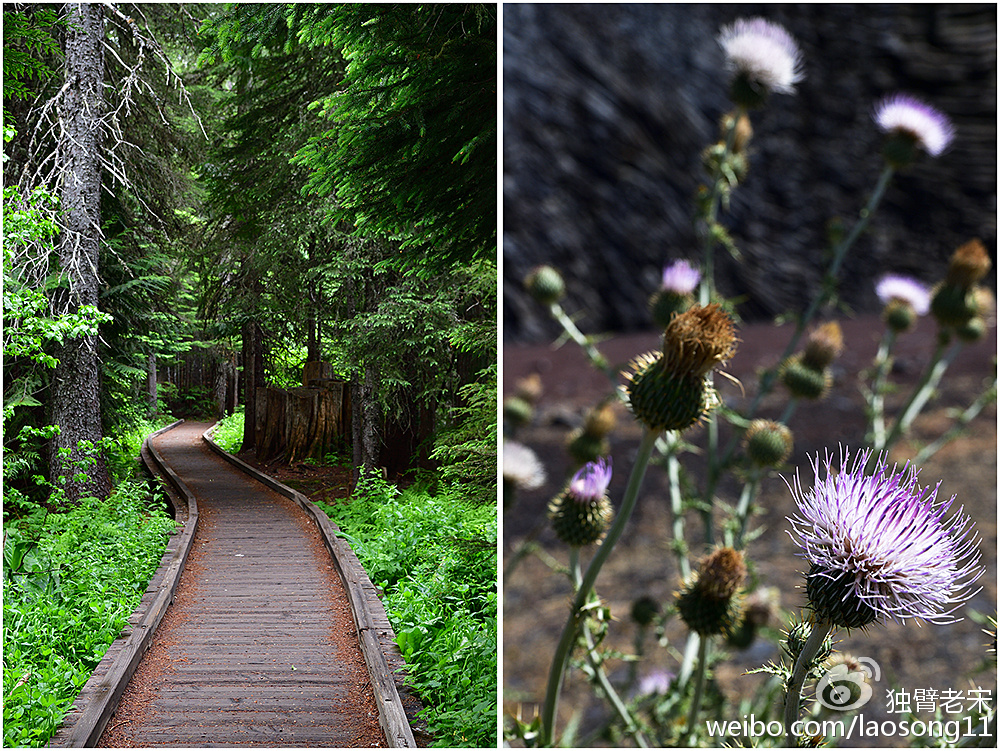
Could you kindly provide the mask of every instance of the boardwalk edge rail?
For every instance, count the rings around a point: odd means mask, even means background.
[[[139,604],[120,635],[111,645],[78,695],[59,729],[49,742],[49,747],[96,747],[142,657],[151,645],[155,631],[172,601],[188,556],[198,523],[198,509],[194,496],[182,481],[165,463],[151,443],[151,439],[181,424],[184,420],[179,420],[150,434],[144,441],[140,452],[142,460],[154,477],[165,478],[175,492],[168,490],[179,512],[187,512],[182,531],[171,536],[158,568],[152,577]]]
[[[303,494],[281,483],[225,451],[211,438],[215,425],[201,436],[208,446],[223,458],[255,479],[296,503],[309,515],[316,524],[333,559],[334,565],[344,584],[377,704],[380,724],[390,748],[413,748],[417,746],[399,694],[393,672],[390,668],[386,652],[396,647],[394,634],[382,604],[376,595],[374,586],[348,543],[339,536],[340,529],[319,507]]]

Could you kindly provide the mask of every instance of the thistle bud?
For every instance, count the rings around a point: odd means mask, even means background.
[[[990,270],[992,263],[983,243],[977,238],[969,241],[957,248],[950,260],[949,268],[945,280],[945,285],[952,285],[968,289],[981,280]]]
[[[784,463],[789,456],[793,447],[793,440],[792,433],[786,425],[769,420],[757,419],[752,422],[745,435],[744,444],[747,455],[754,464],[760,467],[773,467]]]
[[[978,306],[975,293],[972,289],[947,283],[942,283],[936,287],[932,293],[931,304],[931,313],[942,328],[963,326],[978,313]]]
[[[504,420],[508,422],[511,427],[516,428],[528,424],[532,419],[534,415],[534,408],[531,403],[518,396],[514,395],[504,400],[503,405],[503,412]]]
[[[818,370],[808,367],[803,363],[800,355],[795,355],[786,360],[780,371],[780,378],[791,394],[798,398],[816,400],[824,398],[830,389],[832,382],[832,377],[827,369]]]
[[[655,323],[662,328],[666,328],[675,313],[681,313],[687,310],[694,302],[692,293],[700,281],[701,273],[688,262],[682,259],[664,267],[660,289],[651,296],[649,303],[651,315]]]
[[[570,454],[578,463],[583,464],[597,459],[601,456],[607,455],[610,451],[610,445],[606,436],[614,429],[616,422],[614,407],[611,402],[606,401],[587,413],[583,425],[572,433],[568,442],[568,449]]]
[[[542,265],[533,269],[526,277],[524,281],[525,287],[530,294],[539,302],[546,305],[550,305],[561,299],[565,293],[565,284],[559,272],[553,267],[546,265]]]
[[[984,318],[978,315],[971,318],[962,325],[956,328],[955,333],[960,340],[966,343],[973,343],[980,340],[985,336],[987,329],[987,325]]]
[[[696,306],[673,317],[664,333],[662,353],[652,353],[641,356],[632,363],[632,372],[625,374],[630,407],[633,413],[644,425],[655,430],[682,430],[692,426],[702,419],[718,402],[717,394],[704,376],[734,353],[737,341],[732,320],[716,303],[704,307]]]
[[[515,383],[515,395],[527,402],[531,404],[535,404],[542,393],[542,382],[539,373],[532,373],[520,379]]]
[[[880,278],[876,286],[876,294],[884,306],[882,317],[888,327],[898,334],[910,330],[914,325],[918,316],[926,315],[930,308],[930,292],[926,285],[910,277],[893,274],[887,274]]]
[[[844,345],[842,331],[838,322],[830,321],[816,328],[808,337],[802,356],[802,363],[807,367],[817,371],[821,371],[830,365],[841,354]]]
[[[779,620],[781,613],[780,609],[781,597],[780,590],[774,587],[764,587],[756,590],[745,599],[743,617],[739,626],[727,638],[727,644],[739,649],[747,649],[753,642],[759,629],[766,626],[773,621]]]
[[[584,429],[578,429],[571,434],[567,443],[567,449],[571,457],[579,464],[583,464],[594,461],[610,452],[610,443],[606,437],[588,434]]]
[[[656,600],[648,596],[643,596],[633,602],[631,610],[631,616],[634,621],[641,626],[649,626],[659,613],[660,608]]]
[[[613,510],[606,493],[612,472],[610,460],[599,459],[586,465],[577,471],[564,491],[550,501],[548,514],[556,534],[564,543],[574,547],[580,547],[598,541],[609,527],[613,516]]]
[[[718,548],[706,558],[697,574],[685,584],[678,596],[677,606],[680,617],[690,629],[704,636],[716,634],[729,634],[739,626],[742,616],[742,597],[738,594],[748,574],[742,553],[731,548]]]

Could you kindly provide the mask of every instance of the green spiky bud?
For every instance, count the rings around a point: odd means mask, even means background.
[[[780,375],[782,381],[792,395],[799,398],[817,400],[825,397],[832,383],[832,377],[827,369],[817,371],[804,365],[799,356],[795,355],[788,359],[782,367]]]
[[[642,626],[649,626],[659,613],[659,605],[656,600],[648,596],[643,596],[633,602],[631,610],[631,618],[638,624]]]
[[[511,396],[504,400],[503,407],[503,415],[505,420],[513,427],[519,427],[528,423],[533,419],[534,413],[534,408],[531,403],[517,396]]]
[[[633,371],[627,375],[629,382],[627,388],[630,408],[636,419],[653,430],[684,430],[698,423],[716,403],[715,393],[702,376],[692,377],[679,376],[668,372],[664,366],[662,356],[656,352],[638,357],[633,363]]]
[[[608,454],[610,450],[610,444],[606,437],[590,435],[585,429],[578,429],[571,434],[567,447],[570,456],[579,464],[590,462]]]
[[[978,306],[975,293],[972,289],[952,284],[943,283],[935,288],[932,294],[931,305],[931,312],[941,327],[958,327],[962,326],[978,313]]]
[[[882,317],[888,328],[899,334],[908,331],[914,326],[917,319],[917,313],[913,307],[909,302],[898,299],[893,299],[888,302],[883,310]]]
[[[747,455],[753,463],[760,467],[771,467],[783,464],[789,456],[793,447],[793,436],[789,428],[783,424],[769,420],[757,419],[752,422],[745,435],[744,444]]]
[[[565,293],[565,284],[561,275],[555,268],[547,265],[542,265],[535,268],[526,276],[524,283],[527,290],[538,302],[547,305],[554,303],[561,299]]]
[[[687,310],[693,303],[693,297],[689,294],[683,294],[667,289],[660,289],[650,297],[649,304],[650,313],[653,321],[659,328],[666,328],[674,314],[681,313]]]
[[[581,547],[598,541],[609,527],[613,516],[613,510],[606,494],[612,471],[610,460],[599,459],[586,465],[577,471],[564,491],[551,500],[549,507],[549,517],[552,522],[554,531],[561,541],[573,547]]]
[[[821,371],[828,367],[841,354],[844,345],[842,331],[838,322],[830,321],[816,328],[808,337],[801,356],[802,363],[807,367],[816,371]]]
[[[971,318],[964,324],[956,328],[956,336],[965,343],[972,343],[980,340],[985,336],[987,329],[987,325],[985,319],[978,315]]]
[[[687,582],[678,595],[677,607],[680,617],[690,629],[704,636],[718,634],[729,635],[739,627],[743,613],[743,601],[739,593],[748,572],[741,552],[725,546],[714,551],[704,561],[699,572]]]

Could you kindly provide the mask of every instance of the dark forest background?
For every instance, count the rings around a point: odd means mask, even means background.
[[[744,256],[739,264],[721,252],[716,275],[722,295],[745,295],[738,312],[747,321],[798,308],[821,279],[830,221],[838,216],[851,226],[883,167],[878,152],[881,138],[870,114],[880,97],[900,90],[918,96],[944,111],[956,124],[956,141],[939,159],[926,158],[896,177],[870,229],[848,256],[841,273],[841,300],[857,312],[877,310],[874,279],[885,271],[910,274],[932,284],[942,276],[954,247],[973,237],[981,238],[996,261],[996,66],[997,10],[994,4],[600,5],[514,4],[503,10],[504,138],[504,337],[510,341],[541,341],[558,333],[543,309],[524,294],[520,280],[538,263],[554,264],[567,277],[567,311],[581,313],[580,326],[587,332],[649,329],[646,300],[658,285],[663,263],[682,257],[697,262],[692,197],[703,175],[698,155],[717,135],[718,118],[729,109],[723,54],[715,38],[721,26],[738,18],[759,15],[785,25],[803,49],[805,77],[794,96],[778,95],[753,116],[754,136],[749,177],[735,193],[730,212],[723,217]]]

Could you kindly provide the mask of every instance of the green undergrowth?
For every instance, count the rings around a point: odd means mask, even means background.
[[[39,507],[15,519],[5,520],[3,547],[3,729],[5,748],[45,746],[89,677],[138,604],[150,578],[156,570],[175,522],[169,517],[162,496],[152,490],[150,483],[135,476],[134,467],[131,478],[120,479],[108,499],[87,498],[71,510],[55,513]],[[138,449],[138,440],[122,439],[118,470],[123,472]]]
[[[241,450],[244,427],[244,413],[241,409],[226,417],[217,424],[213,439],[222,449],[231,454],[237,454]]]
[[[341,529],[374,583],[384,591],[383,601],[407,665],[407,680],[425,704],[422,715],[435,739],[435,747],[495,747],[497,743],[497,569],[496,546],[497,524],[495,505],[470,503],[460,486],[433,492],[418,484],[401,491],[374,475],[367,475],[346,504],[334,506],[319,504]]]

